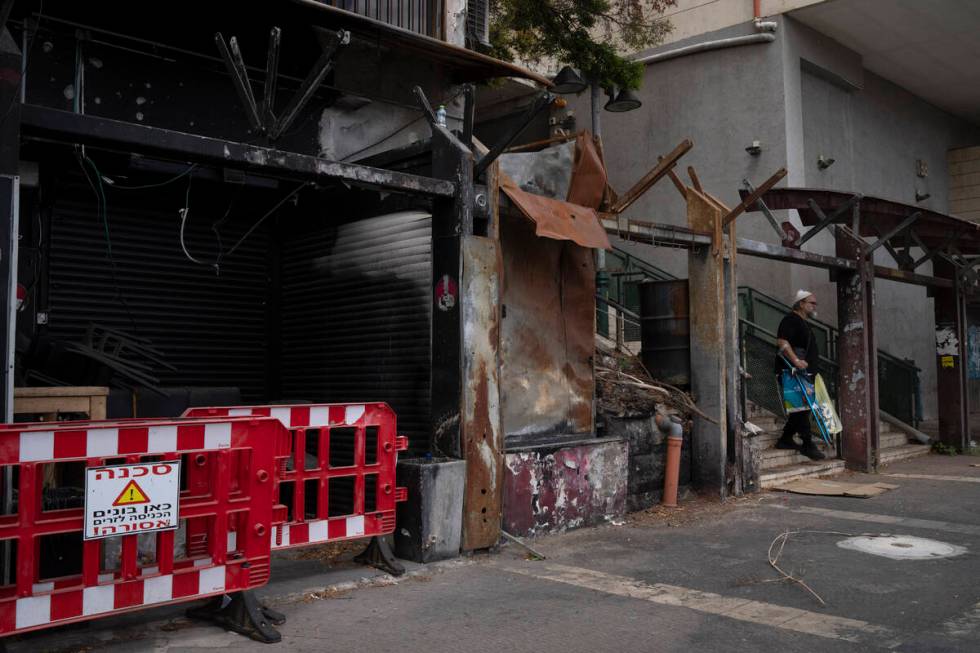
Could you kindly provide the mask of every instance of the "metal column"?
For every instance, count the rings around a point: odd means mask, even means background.
[[[937,276],[957,279],[952,288],[936,288],[934,292],[934,305],[936,329],[936,351],[939,433],[940,441],[961,451],[966,448],[969,438],[969,414],[966,369],[966,337],[965,298],[954,266],[946,260],[935,260],[933,273]]]
[[[19,52],[4,50],[0,52],[0,315],[0,365],[2,369],[2,387],[0,391],[0,418],[7,422],[13,421],[14,353],[16,314],[17,256],[19,184],[20,107],[21,57]],[[2,40],[12,44],[13,40],[8,38]],[[6,30],[0,24],[0,32]]]
[[[865,256],[865,243],[848,228],[838,224],[836,231],[836,252],[838,257],[854,260],[858,264],[855,271],[840,269],[836,271],[838,314],[838,349],[839,365],[838,402],[843,429],[843,455],[847,468],[867,472],[873,471],[877,468],[878,435],[877,345],[874,328],[873,308],[874,298],[874,265]]]
[[[688,258],[689,271],[690,349],[692,376],[692,391],[702,411],[716,421],[713,423],[701,417],[695,417],[692,438],[693,467],[692,474],[694,483],[700,488],[723,498],[727,495],[728,434],[727,383],[728,353],[726,343],[731,334],[726,328],[727,305],[725,287],[724,262],[721,223],[723,211],[707,197],[690,187],[687,191],[688,225],[691,229],[714,234],[712,244],[690,250]]]

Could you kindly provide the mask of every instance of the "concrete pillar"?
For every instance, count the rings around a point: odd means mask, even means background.
[[[873,263],[864,256],[865,243],[846,227],[836,226],[836,256],[856,261],[858,270],[852,271],[837,270],[835,277],[837,282],[839,379],[838,384],[838,404],[843,430],[843,455],[847,468],[867,472],[876,470],[879,432],[878,425],[877,351],[873,314],[874,294],[874,278]]]
[[[713,423],[696,415],[694,419],[692,442],[692,481],[701,489],[724,498],[727,494],[726,468],[728,460],[727,370],[728,366],[726,340],[732,336],[726,328],[726,301],[723,246],[720,227],[723,211],[715,202],[696,190],[687,188],[688,227],[715,235],[714,245],[689,250],[689,290],[691,389],[699,408],[718,422]]]
[[[939,433],[940,441],[961,451],[966,448],[969,438],[969,415],[966,361],[966,331],[965,300],[954,266],[947,261],[939,260],[934,263],[934,276],[956,280],[953,288],[934,288],[934,304],[936,331],[936,351]]]

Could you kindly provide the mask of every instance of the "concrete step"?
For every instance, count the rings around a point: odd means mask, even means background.
[[[802,464],[812,462],[808,457],[804,456],[795,450],[784,450],[771,448],[761,451],[758,460],[759,469],[765,471],[775,468],[787,465]],[[833,450],[824,446],[819,446],[820,449],[827,457],[826,461],[835,457]]]
[[[904,444],[906,445],[896,447],[882,448],[879,453],[879,464],[884,465],[903,460],[929,454],[931,450],[930,446],[922,444]]]
[[[879,445],[882,450],[905,446],[911,442],[907,436],[903,433],[883,433],[879,434]],[[790,450],[774,450],[775,445],[781,435],[781,431],[772,432],[761,434],[752,438],[753,447],[757,450],[763,450],[788,451]]]
[[[901,432],[891,432],[887,433],[883,431],[879,433],[879,447],[883,450],[908,445],[910,441],[907,435]]]
[[[764,489],[772,487],[786,482],[803,478],[833,476],[842,473],[845,468],[844,460],[830,459],[816,462],[807,460],[805,463],[789,464],[767,469],[759,474],[759,486]]]

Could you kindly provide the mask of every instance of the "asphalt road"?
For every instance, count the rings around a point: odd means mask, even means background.
[[[900,487],[872,499],[803,496],[771,492],[720,505],[702,501],[688,502],[677,514],[655,511],[607,526],[540,538],[532,543],[548,560],[528,560],[523,550],[511,545],[496,553],[426,566],[409,565],[410,574],[397,581],[348,562],[327,566],[318,561],[278,560],[264,596],[288,617],[281,645],[265,645],[183,618],[181,608],[165,608],[11,640],[8,651],[155,651],[171,653],[208,650],[273,651],[375,651],[588,653],[610,651],[854,651],[876,649],[903,651],[979,651],[980,647],[980,473],[980,458],[930,456],[890,466],[877,476],[849,474],[840,480],[893,483]],[[841,541],[861,534],[914,536],[964,548],[959,556],[919,560],[898,560],[839,547]],[[777,562],[787,572],[804,581],[825,603],[797,583],[781,580],[766,556],[774,538],[788,531],[801,531],[789,536]]]

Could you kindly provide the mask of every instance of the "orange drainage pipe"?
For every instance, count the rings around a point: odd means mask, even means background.
[[[661,414],[657,414],[654,419],[658,427],[667,437],[667,454],[666,459],[664,489],[661,503],[666,507],[677,507],[677,501],[680,461],[683,441],[683,428],[681,424]]]

